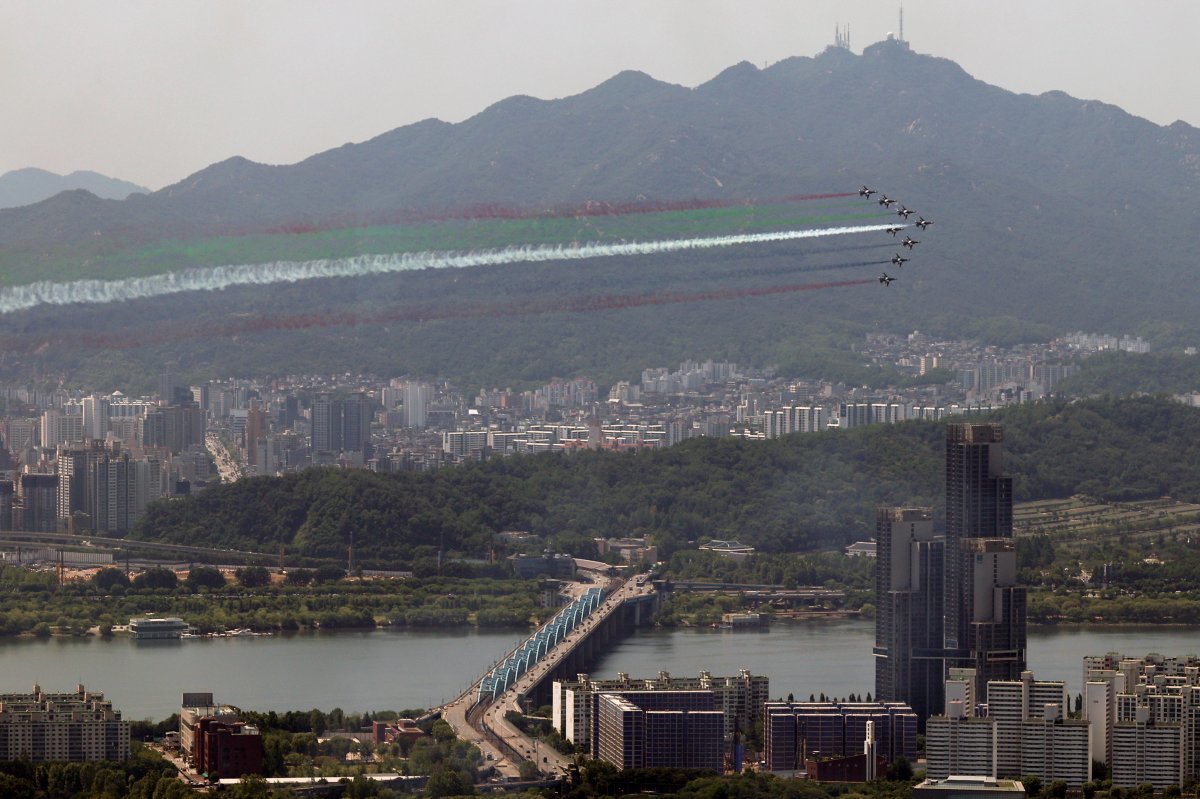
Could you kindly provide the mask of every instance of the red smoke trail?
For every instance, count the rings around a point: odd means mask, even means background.
[[[221,329],[224,335],[376,324],[399,321],[418,322],[481,318],[505,318],[558,313],[582,313],[674,304],[724,300],[776,295],[876,283],[875,278],[842,281],[784,285],[738,289],[716,289],[699,292],[671,292],[647,295],[598,295],[580,298],[558,298],[520,305],[491,303],[437,308],[432,307],[395,309],[368,314],[338,313],[261,317]]]
[[[694,199],[671,201],[618,202],[588,201],[582,205],[536,209],[498,204],[479,204],[447,209],[405,210],[361,216],[326,217],[321,220],[290,223],[262,231],[268,233],[302,234],[344,228],[479,220],[499,220],[508,221],[563,218],[609,217],[642,214],[680,212],[738,207],[749,208],[817,200],[838,199],[857,196],[857,192],[841,192],[764,198],[720,199]],[[234,235],[251,235],[252,231]]]
[[[213,323],[189,328],[175,327],[157,336],[145,331],[131,331],[125,334],[96,334],[63,336],[35,341],[11,339],[3,342],[3,348],[10,352],[28,351],[39,353],[52,346],[106,350],[120,350],[196,339],[367,325],[394,322],[422,322],[461,319],[506,318],[551,314],[615,311],[641,307],[761,297],[871,284],[876,282],[875,278],[808,283],[734,289],[730,288],[693,292],[667,292],[656,294],[601,295],[547,299],[533,303],[482,303],[436,307],[431,306],[397,308],[364,314],[350,312],[256,317],[224,324]]]

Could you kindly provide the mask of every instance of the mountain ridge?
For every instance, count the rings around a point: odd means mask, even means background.
[[[499,101],[458,124],[429,119],[325,151],[290,165],[264,165],[234,156],[151,194],[118,201],[64,195],[30,207],[0,211],[0,274],[35,273],[42,263],[67,263],[78,277],[106,277],[104,255],[135,243],[177,239],[186,243],[263,231],[319,229],[326,220],[353,231],[412,210],[433,211],[498,204],[526,208],[576,207],[589,201],[630,202],[757,198],[853,191],[866,182],[937,222],[888,293],[868,289],[659,310],[629,327],[592,315],[587,359],[557,351],[541,329],[558,327],[530,318],[390,327],[387,340],[397,369],[428,370],[448,333],[508,349],[509,365],[528,377],[569,364],[611,375],[596,362],[640,349],[650,362],[693,356],[703,346],[772,364],[797,358],[790,336],[913,327],[955,337],[1094,329],[1145,334],[1167,331],[1173,344],[1200,340],[1191,241],[1195,213],[1187,199],[1200,185],[1200,135],[1185,122],[1163,127],[1099,101],[1075,99],[1061,92],[1021,95],[981,81],[950,60],[917,53],[896,42],[882,42],[857,55],[832,48],[816,56],[785,59],[762,69],[747,63],[735,64],[693,89],[629,70],[571,97],[548,100],[520,96]],[[694,278],[708,287],[741,286],[749,279],[741,264],[762,262],[779,274],[805,257],[803,244],[654,259],[618,258],[576,269],[532,264],[460,273],[361,278],[311,287],[256,289],[129,305],[142,320],[161,314],[205,313],[218,331],[222,314],[335,312],[419,294],[434,303],[460,297],[468,284],[487,302],[519,285],[545,294],[568,280],[571,293],[672,291]],[[293,332],[292,369],[317,348],[362,362],[364,331]],[[34,331],[55,326],[48,310],[10,318]],[[234,355],[190,341],[200,361]],[[285,339],[279,335],[259,363],[278,363]],[[494,376],[501,359],[483,354],[476,365]],[[653,336],[650,323],[676,325],[669,336]],[[80,308],[78,323],[106,314]],[[880,235],[881,259],[891,255],[887,237]],[[260,336],[242,347],[268,346]]]
[[[107,176],[88,170],[77,170],[66,175],[61,175],[35,166],[10,171],[0,175],[0,209],[31,205],[48,199],[64,191],[85,190],[99,198],[108,199],[123,199],[132,194],[149,193],[149,189],[131,182]]]

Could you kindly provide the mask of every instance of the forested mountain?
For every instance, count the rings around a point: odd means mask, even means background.
[[[876,286],[628,311],[465,319],[241,334],[236,347],[216,337],[230,320],[267,310],[344,318],[393,303],[550,302],[560,296],[778,284],[799,279],[784,273],[809,251],[797,243],[688,254],[563,264],[535,264],[243,289],[95,308],[37,309],[0,318],[0,334],[19,334],[1,368],[96,379],[94,347],[122,348],[118,370],[152,374],[168,358],[195,375],[248,373],[270,362],[283,371],[353,368],[437,374],[478,382],[510,382],[586,370],[605,379],[687,356],[721,356],[835,372],[852,366],[843,337],[882,327],[1009,340],[1083,329],[1137,332],[1175,343],[1199,334],[1191,236],[1195,213],[1188,199],[1200,190],[1200,136],[1186,123],[1158,126],[1105,104],[1055,93],[1017,95],[974,79],[955,64],[884,41],[858,55],[834,48],[814,58],[791,58],[764,69],[740,63],[693,90],[638,74],[625,72],[580,95],[558,100],[512,97],[457,125],[429,120],[319,154],[291,166],[268,166],[233,157],[159,191],[115,202],[73,191],[29,207],[0,211],[0,272],[10,281],[45,276],[105,277],[117,260],[150,271],[174,268],[218,241],[229,259],[267,257],[250,234],[347,226],[338,246],[368,245],[364,224],[400,221],[408,213],[502,204],[531,209],[605,202],[756,198],[852,190],[867,182],[937,221],[899,281],[884,293]],[[99,342],[89,332],[112,322],[144,326],[116,345]],[[208,323],[202,332],[163,338],[177,320],[199,317]],[[860,272],[821,272],[832,280],[865,276]]]
[[[930,422],[908,422],[753,442],[730,439],[695,439],[665,450],[638,454],[586,453],[500,459],[423,474],[380,475],[364,471],[312,470],[279,478],[254,478],[208,490],[191,498],[155,503],[139,523],[132,537],[267,551],[285,544],[294,555],[343,557],[352,534],[360,557],[407,563],[433,554],[439,545],[461,555],[480,556],[491,547],[496,533],[514,528],[546,535],[553,546],[586,554],[595,536],[651,535],[666,554],[702,537],[734,538],[768,551],[805,551],[837,546],[872,535],[877,505],[933,505],[941,515],[944,425]],[[1165,496],[1200,502],[1200,411],[1160,398],[1018,405],[994,417],[1005,425],[1007,464],[1019,500],[1061,497],[1082,493],[1114,501]]]
[[[64,191],[83,190],[99,198],[112,199],[124,199],[132,194],[144,194],[150,190],[136,184],[90,171],[76,171],[66,175],[60,175],[39,168],[26,168],[8,172],[0,176],[0,209],[22,206],[40,202]]]

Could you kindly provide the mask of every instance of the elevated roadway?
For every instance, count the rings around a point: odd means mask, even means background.
[[[278,558],[278,554],[215,548],[99,536],[88,534],[77,534],[31,531],[0,531],[0,543],[18,544],[35,544],[45,546],[84,549],[150,551],[181,555],[194,555],[224,558],[265,558],[273,561]]]

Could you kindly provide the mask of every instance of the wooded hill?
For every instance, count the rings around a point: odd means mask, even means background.
[[[252,478],[213,488],[191,497],[152,504],[130,537],[267,552],[284,543],[290,552],[316,557],[344,558],[352,534],[359,559],[406,563],[433,556],[439,547],[459,556],[482,557],[504,530],[528,530],[547,537],[550,547],[587,555],[596,536],[652,535],[665,555],[701,538],[733,538],[771,552],[820,550],[871,536],[878,505],[932,505],[942,513],[944,425],[931,422],[908,422],[750,442],[734,439],[695,439],[661,451],[627,454],[591,452],[496,459],[425,474],[382,475],[360,470],[315,469],[279,478]],[[1110,500],[1171,496],[1200,502],[1200,411],[1158,397],[1019,405],[991,417],[1005,425],[1007,464],[1018,500],[1066,497],[1079,492]]]

